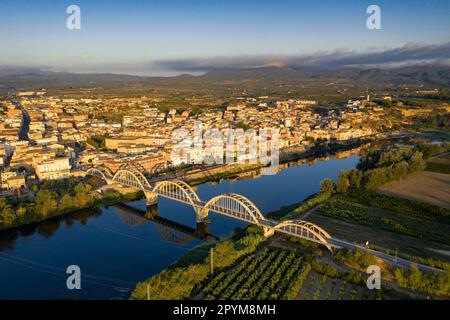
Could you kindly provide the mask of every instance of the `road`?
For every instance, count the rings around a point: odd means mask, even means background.
[[[30,118],[28,113],[26,110],[20,103],[13,101],[13,103],[14,105],[22,110],[23,117],[23,121],[21,129],[19,135],[20,140],[23,141],[27,141],[29,140],[28,135],[29,130]]]
[[[405,259],[401,258],[397,258],[391,255],[378,251],[367,248],[353,243],[338,239],[332,238],[327,240],[334,246],[352,250],[358,250],[367,252],[391,264],[399,266],[405,268],[410,268],[414,263],[420,271],[427,272],[442,272],[442,270],[437,268],[421,264]]]

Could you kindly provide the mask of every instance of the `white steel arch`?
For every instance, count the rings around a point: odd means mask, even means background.
[[[289,220],[281,223],[272,228],[274,231],[278,230],[288,234],[292,235],[322,244],[331,250],[331,246],[328,241],[331,237],[327,232],[318,226],[312,223],[306,221],[298,220]]]
[[[108,168],[99,166],[100,167],[95,167],[91,168],[86,171],[86,174],[98,177],[104,179],[105,181],[109,179],[111,179],[112,175],[111,171]]]
[[[245,220],[260,225],[262,221],[266,220],[257,207],[247,198],[241,195],[230,193],[229,194],[225,194],[214,197],[205,204],[204,209],[210,211],[208,210],[219,212],[219,213],[223,212],[235,217],[241,220]]]
[[[201,200],[191,186],[185,182],[180,180],[169,180],[165,181],[157,182],[153,190],[153,193],[183,201],[183,202],[188,203],[195,207],[201,206]]]
[[[139,172],[134,172],[127,170],[118,170],[112,179],[113,181],[124,185],[141,189],[144,191],[152,190],[152,188],[150,184],[143,174]]]

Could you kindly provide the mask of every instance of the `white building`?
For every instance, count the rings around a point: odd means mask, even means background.
[[[62,158],[57,158],[50,160],[43,160],[35,165],[35,171],[38,179],[43,180],[58,180],[68,178],[70,174],[71,167],[69,163],[69,158],[66,157]]]

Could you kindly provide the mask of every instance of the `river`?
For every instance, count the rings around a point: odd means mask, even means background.
[[[119,207],[104,207],[94,210],[85,210],[53,220],[7,232],[0,233],[0,299],[127,299],[136,283],[158,273],[202,241],[187,231],[196,229],[195,214],[191,207],[165,199],[159,199],[158,210],[161,220],[145,220],[125,208]],[[321,180],[328,177],[336,179],[340,170],[347,170],[354,167],[359,159],[356,155],[343,159],[332,159],[317,161],[310,165],[292,166],[282,170],[276,175],[222,182],[218,184],[207,183],[197,187],[197,193],[202,200],[208,200],[214,196],[230,192],[241,194],[247,197],[256,204],[263,214],[279,209],[281,206],[299,202],[319,190]],[[214,236],[221,237],[228,235],[236,228],[246,224],[215,214],[210,214],[211,221],[208,226],[210,231]],[[69,265],[76,265],[80,267],[82,276],[81,290],[68,290],[66,284],[67,276],[66,270]],[[141,210],[145,210],[145,200],[127,204]],[[170,221],[179,228],[172,229]]]

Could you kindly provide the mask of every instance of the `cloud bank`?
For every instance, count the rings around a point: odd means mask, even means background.
[[[189,73],[197,73],[206,72],[215,69],[226,69],[230,68],[245,69],[274,66],[282,67],[331,69],[335,68],[350,67],[359,67],[368,68],[372,67],[387,68],[421,64],[441,64],[450,65],[450,42],[437,45],[423,45],[412,43],[399,48],[379,50],[375,48],[369,49],[364,52],[337,50],[333,52],[321,52],[305,55],[262,55],[250,56],[216,57],[197,58],[170,60],[160,60],[149,63],[145,67],[151,69],[173,71]]]

